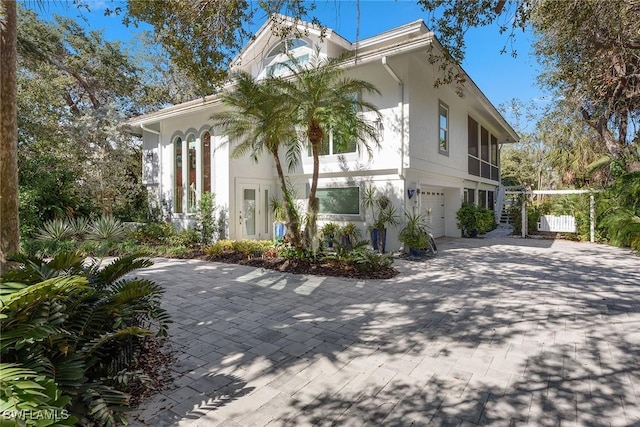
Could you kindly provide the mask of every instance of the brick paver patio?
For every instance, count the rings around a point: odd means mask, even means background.
[[[175,322],[171,331],[177,358],[175,384],[130,416],[134,425],[226,426],[385,425],[640,425],[640,259],[625,250],[594,244],[501,238],[496,240],[458,239],[442,242],[438,258],[416,263],[398,260],[396,266],[402,273],[392,280],[356,280],[293,275],[246,267],[197,261],[157,259],[155,265],[139,274],[162,283],[166,289],[165,303]]]

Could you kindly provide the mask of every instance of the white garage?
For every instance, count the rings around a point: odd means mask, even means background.
[[[422,187],[421,189],[420,212],[428,221],[432,235],[436,238],[445,236],[445,195],[444,188]]]

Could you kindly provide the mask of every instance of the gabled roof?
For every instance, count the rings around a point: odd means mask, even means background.
[[[300,31],[320,37],[323,33],[323,42],[335,44],[347,51],[353,51],[358,54],[344,61],[345,67],[379,61],[384,57],[426,49],[430,46],[434,46],[440,50],[444,50],[433,33],[429,30],[422,19],[417,20],[356,42],[352,43],[331,29],[323,28],[308,22],[293,19],[284,15],[277,14],[268,19],[261,27],[251,41],[247,44],[230,64],[230,68],[238,67],[246,60],[245,65],[257,59],[257,55],[261,54],[274,44],[282,40],[271,31],[275,19],[278,25],[296,25]],[[162,109],[130,120],[129,124],[134,127],[157,122],[161,120],[188,112],[195,112],[220,103],[220,98],[218,94],[208,96]],[[462,67],[458,65],[466,80],[465,87],[497,122],[517,141],[519,137],[517,133],[488,99]],[[257,49],[258,54],[252,58],[246,57],[252,49]],[[233,86],[232,81],[225,86]]]
[[[346,49],[351,50],[352,44],[333,30],[329,28],[323,28],[309,22],[299,20],[280,14],[275,14],[268,18],[256,33],[252,39],[230,63],[230,69],[239,66],[243,60],[249,59],[250,61],[256,58],[246,58],[247,53],[255,47],[261,52],[272,44],[279,42],[281,38],[273,34],[272,28],[275,22],[279,26],[284,26],[296,27],[300,32],[313,34],[317,36],[322,36],[324,40],[329,40],[333,43],[337,44]]]

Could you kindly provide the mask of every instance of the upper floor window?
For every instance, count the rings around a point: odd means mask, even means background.
[[[283,55],[289,55],[294,57],[296,62],[300,65],[307,63],[311,52],[310,43],[306,40],[297,38],[295,39],[283,40],[270,49],[265,59],[265,66],[267,74],[274,75],[279,75],[285,73],[289,66],[294,66],[294,60]]]
[[[319,148],[319,155],[321,156],[354,153],[357,151],[357,145],[355,139],[344,137],[346,136],[340,136],[332,131],[326,133],[322,142]],[[308,144],[308,148],[307,153],[310,158],[312,155],[311,144]]]
[[[499,154],[498,141],[496,136],[490,133],[490,131],[469,116],[468,119],[468,173],[472,175],[478,176],[496,181],[499,181],[499,170],[498,166],[499,160]]]
[[[448,154],[449,148],[449,142],[448,138],[449,134],[449,107],[441,101],[439,103],[439,152],[443,154]]]

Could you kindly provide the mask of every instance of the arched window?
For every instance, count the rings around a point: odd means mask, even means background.
[[[194,134],[189,134],[186,140],[187,144],[188,166],[188,212],[195,212],[197,200],[196,177],[196,139]]]
[[[182,140],[179,136],[174,139],[174,174],[175,178],[174,197],[174,213],[182,213],[183,211],[182,205],[183,195],[183,167],[182,144]]]
[[[282,41],[278,43],[270,49],[265,60],[266,70],[267,74],[279,75],[287,71],[287,65],[293,65],[293,61],[292,61],[286,57],[278,58],[279,54],[288,54],[296,58],[296,62],[301,65],[308,62],[311,51],[309,42],[303,39],[296,38]]]
[[[211,136],[210,132],[206,131],[202,135],[201,139],[202,149],[202,163],[203,185],[203,193],[211,192]]]
[[[284,41],[277,44],[271,49],[267,55],[268,59],[284,53],[287,51],[285,42]]]

